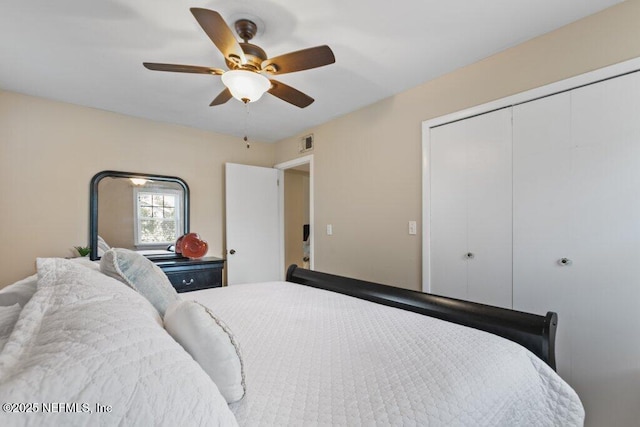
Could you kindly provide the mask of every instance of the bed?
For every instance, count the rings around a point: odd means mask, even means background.
[[[38,275],[25,279],[33,290],[32,296],[6,297],[25,287],[23,281],[0,292],[0,303],[20,305],[15,326],[0,341],[0,402],[8,405],[0,415],[0,425],[168,425],[345,425],[485,425],[489,426],[544,425],[583,425],[584,411],[577,394],[554,372],[553,345],[557,317],[552,313],[541,317],[290,267],[286,282],[252,283],[176,295],[157,291],[167,284],[151,266],[148,274],[135,274],[123,283],[94,264],[55,259],[38,259]],[[204,356],[174,333],[176,306],[200,307],[216,321],[234,359],[233,375],[219,380],[208,361],[209,348]],[[235,381],[240,394],[229,400],[228,379]],[[208,344],[197,334],[195,346]],[[63,404],[53,412],[51,402]]]

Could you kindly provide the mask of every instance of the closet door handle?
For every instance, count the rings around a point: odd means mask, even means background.
[[[471,252],[467,252],[469,253],[466,253],[465,257],[468,259],[472,259],[476,256]]]
[[[558,264],[562,266],[568,266],[572,264],[572,260],[571,260],[567,258],[562,258],[558,260]]]

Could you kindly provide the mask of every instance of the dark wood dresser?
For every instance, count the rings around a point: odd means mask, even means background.
[[[222,286],[222,272],[225,260],[220,258],[212,257],[197,258],[199,259],[180,258],[154,261],[165,273],[177,292],[185,292],[217,287]]]

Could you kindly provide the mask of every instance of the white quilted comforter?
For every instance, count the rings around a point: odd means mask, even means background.
[[[208,306],[229,325],[241,346],[246,370],[247,394],[243,400],[230,406],[241,426],[368,425],[503,426],[577,426],[583,424],[584,410],[576,393],[544,363],[521,346],[493,335],[428,317],[301,285],[279,282],[241,285],[187,293],[182,297],[196,300]]]

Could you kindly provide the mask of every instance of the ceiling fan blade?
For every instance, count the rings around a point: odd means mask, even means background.
[[[243,50],[230,29],[219,13],[211,10],[199,8],[191,8],[190,10],[202,28],[216,46],[223,54],[228,59],[238,58],[240,64],[246,63],[246,59]]]
[[[296,89],[275,80],[271,80],[272,86],[268,91],[271,94],[281,99],[298,107],[303,108],[308,106],[315,101],[314,99]]]
[[[225,103],[232,98],[232,94],[228,88],[226,88],[211,102],[210,106],[214,106],[223,104]]]
[[[281,74],[299,71],[323,66],[331,64],[335,62],[335,57],[331,49],[328,46],[324,45],[293,52],[263,61],[261,65],[262,69],[272,74]]]
[[[207,74],[214,75],[222,75],[225,71],[220,69],[200,66],[184,65],[175,64],[153,63],[143,62],[143,66],[150,70],[161,71],[175,72],[190,73]]]

